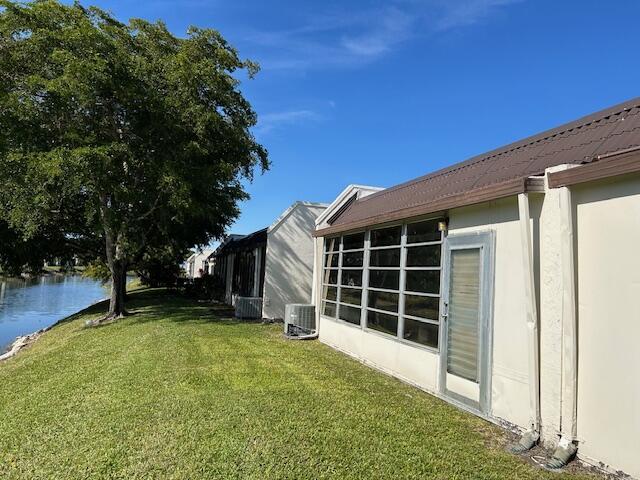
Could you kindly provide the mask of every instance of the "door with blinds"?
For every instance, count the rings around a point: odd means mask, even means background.
[[[492,233],[486,232],[477,234],[467,235],[450,235],[445,242],[445,254],[442,305],[443,336],[441,344],[441,390],[445,396],[462,403],[482,413],[489,413],[490,372],[491,312],[493,278]]]

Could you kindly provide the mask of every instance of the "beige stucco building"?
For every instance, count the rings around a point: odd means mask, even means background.
[[[635,371],[640,362],[640,185],[640,99],[636,99],[386,190],[350,185],[316,222],[314,297],[320,341],[490,421],[519,429],[523,434],[521,451],[539,441],[555,449],[553,464],[563,463],[574,453],[584,461],[640,477],[640,376]]]
[[[314,263],[314,240],[312,236],[316,220],[326,209],[327,204],[297,201],[284,211],[270,226],[247,235],[231,235],[209,256],[209,262],[212,266],[211,273],[223,286],[225,302],[235,306],[238,297],[250,298],[256,306],[253,313],[263,319],[280,320],[284,318],[286,304],[296,303],[307,304],[311,301]]]
[[[262,318],[284,320],[285,308],[286,304],[308,304],[311,300],[314,259],[314,243],[312,235],[315,227],[315,221],[327,208],[327,204],[297,201],[290,207],[268,228],[266,254],[263,305]]]

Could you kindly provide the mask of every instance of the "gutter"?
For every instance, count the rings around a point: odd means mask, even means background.
[[[364,218],[352,221],[348,220],[344,223],[340,223],[316,230],[312,235],[316,237],[321,237],[369,227],[375,225],[397,221],[407,218],[440,213],[455,208],[473,205],[489,201],[512,196],[527,191],[526,177],[517,177],[508,180],[443,196],[423,203],[407,207],[402,207],[382,213],[372,212]],[[370,197],[364,197],[360,200],[357,200],[354,205],[367,201]]]
[[[618,176],[640,172],[640,147],[634,147],[632,148],[623,150],[596,157],[592,162],[564,170],[553,172],[548,174],[549,184],[550,188],[566,187],[597,180],[605,179]]]

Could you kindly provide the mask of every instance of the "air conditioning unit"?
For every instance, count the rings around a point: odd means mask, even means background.
[[[258,319],[262,317],[262,297],[242,297],[238,296],[235,300],[235,316],[239,319]]]
[[[309,304],[287,304],[285,308],[284,325],[284,332],[285,336],[296,339],[315,338],[316,332],[315,305]]]

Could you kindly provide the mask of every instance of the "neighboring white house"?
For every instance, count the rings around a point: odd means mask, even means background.
[[[209,273],[209,258],[213,251],[209,249],[198,250],[187,259],[185,263],[185,271],[188,278],[196,278]]]
[[[314,243],[312,235],[315,228],[316,219],[327,209],[327,204],[297,201],[292,205],[268,228],[265,267],[263,306],[262,317],[269,319],[283,319],[286,304],[295,303],[307,304],[311,302],[314,259]]]
[[[270,227],[259,230],[248,235],[230,235],[209,257],[212,273],[224,287],[224,302],[234,305],[237,297],[252,297],[252,302],[257,301],[263,303],[258,310],[263,318],[272,319],[283,319],[285,303],[310,303],[312,294],[314,251],[314,241],[312,236],[316,219],[328,206],[322,204],[298,201],[286,210]]]
[[[554,456],[562,461],[576,450],[581,459],[640,477],[640,346],[640,99],[636,99],[375,194],[360,187],[349,187],[317,221],[316,242],[315,300],[320,341],[493,422],[515,426],[524,433],[523,446],[539,440],[556,449]]]

